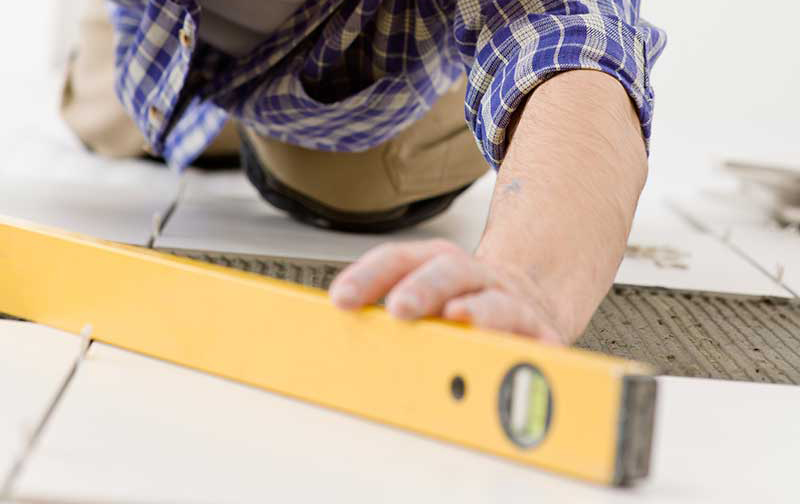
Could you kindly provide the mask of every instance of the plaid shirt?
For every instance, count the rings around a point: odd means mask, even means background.
[[[299,10],[250,54],[240,58],[229,57],[194,37],[203,14],[195,0],[113,0],[109,6],[116,33],[116,88],[121,101],[145,135],[152,150],[164,156],[173,167],[182,168],[191,163],[218,134],[228,117],[234,117],[264,136],[312,149],[335,151],[363,151],[384,142],[415,121],[466,71],[468,79],[464,110],[466,121],[487,161],[497,168],[504,158],[506,129],[517,106],[541,83],[558,72],[573,69],[596,69],[616,77],[636,104],[645,137],[649,138],[653,108],[649,70],[665,45],[664,33],[638,17],[639,0],[306,0]]]

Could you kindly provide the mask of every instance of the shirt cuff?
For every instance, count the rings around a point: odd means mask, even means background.
[[[506,148],[506,130],[517,108],[538,85],[560,72],[578,69],[590,69],[604,72],[616,78],[623,86],[636,106],[646,143],[650,138],[654,94],[649,81],[649,69],[663,49],[666,38],[663,32],[642,21],[633,26],[615,17],[599,15],[530,15],[524,19],[510,23],[496,32],[479,51],[470,72],[466,101],[467,120],[487,161],[497,169],[503,161]]]

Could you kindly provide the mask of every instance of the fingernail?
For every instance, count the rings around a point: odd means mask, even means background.
[[[333,302],[338,306],[344,308],[356,308],[359,304],[359,298],[357,289],[352,284],[347,283],[340,285],[331,291],[331,297]]]
[[[421,304],[419,298],[415,296],[406,294],[401,294],[401,295],[393,297],[389,300],[388,305],[389,311],[398,318],[410,319],[419,317],[421,313]]]

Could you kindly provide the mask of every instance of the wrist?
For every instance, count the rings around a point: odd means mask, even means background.
[[[517,279],[516,284],[520,286],[518,290],[530,303],[542,307],[547,315],[548,321],[558,333],[563,342],[569,344],[575,341],[585,330],[597,305],[598,293],[581,293],[571,288],[574,278],[536,265],[524,262],[507,254],[494,253],[491,245],[484,241],[475,253],[476,259],[485,264],[499,275]],[[607,289],[603,289],[598,295],[601,299]],[[589,284],[584,282],[585,285],[599,286],[596,282]]]

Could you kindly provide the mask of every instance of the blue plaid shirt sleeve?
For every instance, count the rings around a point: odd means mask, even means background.
[[[651,66],[663,49],[666,41],[664,33],[639,18],[639,0],[552,0],[530,1],[508,0],[482,0],[478,6],[474,1],[457,2],[454,42],[469,72],[469,79],[465,107],[466,118],[487,160],[497,168],[504,158],[506,130],[517,108],[538,85],[559,72],[575,69],[590,69],[604,72],[616,78],[629,94],[637,109],[645,139],[650,140],[654,95],[649,79]]]
[[[180,170],[191,163],[213,140],[225,124],[228,114],[210,101],[198,96],[192,97],[179,107],[179,99],[187,97],[188,81],[192,72],[197,73],[203,70],[197,68],[202,59],[194,56],[194,41],[187,46],[181,43],[182,34],[195,33],[199,12],[199,6],[191,0],[114,0],[108,2],[110,17],[115,30],[115,83],[117,95],[145,137],[145,147],[150,153],[163,155],[171,166]]]
[[[537,86],[557,73],[572,69],[595,69],[613,76],[620,81],[637,107],[645,139],[650,137],[654,95],[649,80],[650,69],[665,45],[665,34],[638,17],[639,0],[432,0],[416,2],[405,0],[306,0],[298,11],[248,56],[233,59],[196,39],[203,11],[195,0],[111,0],[109,5],[116,36],[116,89],[120,99],[143,133],[150,148],[179,170],[192,162],[216,136],[230,116],[265,136],[311,149],[337,151],[362,151],[383,143],[417,120],[465,71],[469,75],[464,115],[486,160],[495,167],[501,166],[505,151],[505,131],[518,107]]]

